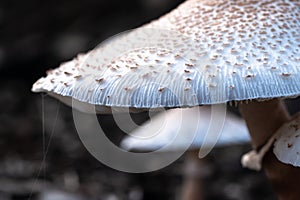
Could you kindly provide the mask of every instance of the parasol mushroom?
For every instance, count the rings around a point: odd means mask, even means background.
[[[174,145],[164,150],[167,151],[176,151],[185,149],[185,143],[183,142],[188,134],[193,134],[190,130],[191,124],[196,122],[194,119],[201,118],[197,120],[198,124],[195,137],[189,149],[194,150],[201,148],[206,148],[215,144],[209,140],[205,143],[204,137],[211,137],[207,134],[211,118],[210,107],[208,106],[182,109],[173,109],[157,115],[149,121],[136,129],[127,137],[122,140],[121,147],[127,150],[150,151],[154,151],[161,148],[174,139],[176,134],[180,137]],[[233,144],[239,144],[246,143],[250,141],[245,123],[240,119],[229,113],[226,117],[223,129],[217,142],[216,146],[225,146]],[[182,127],[178,133],[179,129],[176,127],[176,123],[181,116],[182,118]]]
[[[217,104],[229,102],[240,102],[240,111],[248,126],[254,148],[258,151],[284,123],[288,122],[290,118],[281,99],[299,96],[300,90],[299,80],[300,40],[300,2],[293,0],[278,0],[244,1],[232,0],[224,1],[220,0],[210,1],[188,0],[177,8],[159,19],[108,42],[89,53],[80,65],[66,64],[50,72],[46,78],[42,78],[34,84],[32,90],[36,92],[47,92],[57,98],[70,105],[71,99],[81,102],[79,109],[86,111],[86,104],[96,105],[96,110],[100,113],[110,111],[110,107],[115,108],[132,108],[132,110],[167,107],[167,108]],[[264,161],[264,167],[280,198],[285,199],[297,199],[300,195],[296,183],[300,178],[299,170],[291,166],[278,162],[272,152],[267,151]]]
[[[151,121],[145,123],[140,127],[135,130],[121,142],[121,147],[126,150],[143,151],[154,151],[164,146],[174,139],[174,135],[178,134],[180,138],[174,145],[164,150],[169,151],[179,151],[185,148],[185,144],[181,141],[184,141],[187,134],[194,134],[190,131],[191,123],[195,123],[194,119],[201,118],[198,122],[199,124],[196,131],[197,133],[189,149],[188,155],[185,159],[184,176],[184,180],[182,188],[181,200],[196,200],[203,199],[203,190],[201,189],[203,184],[203,178],[208,172],[207,167],[202,159],[199,159],[197,149],[207,148],[216,144],[208,140],[204,144],[204,137],[211,137],[207,134],[209,125],[210,123],[211,115],[209,106],[202,106],[202,107],[179,109],[173,109],[157,115],[151,119]],[[245,123],[240,119],[229,113],[226,117],[222,132],[217,142],[215,147],[227,146],[237,144],[243,144],[249,142],[250,140]],[[182,127],[178,133],[177,122],[181,115],[183,120],[182,123],[183,129]],[[198,114],[198,108],[200,111]]]

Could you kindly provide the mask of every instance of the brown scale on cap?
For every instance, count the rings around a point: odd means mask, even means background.
[[[285,77],[287,77],[291,76],[291,73],[282,73],[281,75]]]
[[[64,72],[64,74],[68,76],[72,76],[73,74],[69,72]]]
[[[76,79],[79,79],[83,76],[81,75],[77,75],[73,77]]]
[[[110,67],[110,70],[114,72],[118,70],[117,69],[113,67]]]
[[[186,63],[184,64],[188,67],[194,67],[194,64]]]
[[[162,87],[157,90],[160,92],[164,92],[165,88],[163,87]]]
[[[47,76],[48,75],[52,74],[54,70],[52,69],[50,69],[46,71]]]
[[[130,67],[131,70],[137,70],[139,68],[137,67]]]
[[[95,79],[96,82],[100,83],[104,82],[104,78],[98,78],[100,79]]]
[[[132,89],[128,87],[124,87],[125,92],[126,91],[128,91],[132,90]]]
[[[253,74],[249,74],[244,77],[249,79],[251,78],[254,78],[256,76]]]

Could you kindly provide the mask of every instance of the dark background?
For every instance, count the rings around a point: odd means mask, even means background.
[[[116,0],[47,0],[43,1],[33,0],[0,0],[0,200],[23,199],[52,199],[59,200],[78,199],[121,200],[160,199],[178,199],[183,178],[181,170],[184,157],[168,167],[156,172],[144,174],[127,174],[110,169],[101,164],[88,153],[80,142],[73,124],[70,108],[47,96],[30,93],[31,86],[38,78],[45,75],[46,69],[57,67],[61,62],[72,59],[77,53],[88,51],[107,38],[123,31],[137,27],[158,17],[176,7],[183,0],[130,0],[126,1]],[[250,145],[213,150],[208,159],[209,167],[212,172],[205,180],[204,188],[206,199],[275,199],[263,173],[252,172],[241,168],[239,161],[241,155],[250,149]],[[107,116],[99,116],[99,120],[117,144],[123,134],[116,127],[111,117]],[[147,113],[134,116],[140,124],[148,118]],[[291,101],[290,108],[294,108],[298,105],[296,101]],[[40,164],[46,154],[45,165]]]

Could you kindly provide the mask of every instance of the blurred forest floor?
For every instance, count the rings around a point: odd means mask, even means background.
[[[184,157],[164,169],[154,172],[143,174],[130,174],[116,171],[105,166],[99,162],[91,155],[87,151],[82,144],[75,129],[72,118],[72,109],[48,96],[40,95],[30,95],[30,91],[26,90],[26,86],[20,81],[10,81],[9,84],[1,85],[2,94],[0,98],[1,105],[0,126],[0,200],[30,199],[49,200],[87,199],[108,200],[126,200],[179,199],[183,177],[182,172]],[[240,159],[242,153],[250,149],[250,145],[214,149],[206,159],[207,167],[210,173],[204,180],[204,188],[206,199],[240,200],[263,199],[274,199],[271,189],[263,173],[254,172],[241,168]],[[119,142],[124,134],[115,125],[112,117],[104,115],[98,117],[101,125],[115,143]],[[146,113],[134,115],[134,117],[139,124],[148,118]],[[44,116],[45,133],[43,137],[43,125],[42,120]],[[41,162],[46,155],[45,164]]]

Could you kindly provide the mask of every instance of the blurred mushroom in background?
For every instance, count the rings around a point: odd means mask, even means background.
[[[194,119],[199,119],[195,137],[192,143],[185,159],[185,166],[183,170],[184,180],[182,188],[182,200],[198,200],[203,199],[205,190],[202,189],[203,179],[210,171],[204,160],[198,157],[198,149],[206,148],[214,145],[215,144],[208,139],[205,143],[205,137],[211,137],[208,133],[211,117],[210,106],[202,106],[200,107],[181,109],[173,109],[157,115],[147,122],[133,131],[130,135],[123,139],[120,146],[125,149],[137,152],[150,151],[154,151],[166,145],[172,141],[177,134],[180,138],[175,144],[164,151],[182,151],[185,147],[184,141],[187,134],[195,134],[191,132],[192,123],[197,123]],[[231,145],[244,144],[250,142],[250,138],[245,123],[240,119],[232,114],[228,113],[226,117],[224,125],[220,136],[215,147],[222,147]],[[178,121],[181,117],[183,121],[180,129],[177,127]]]

